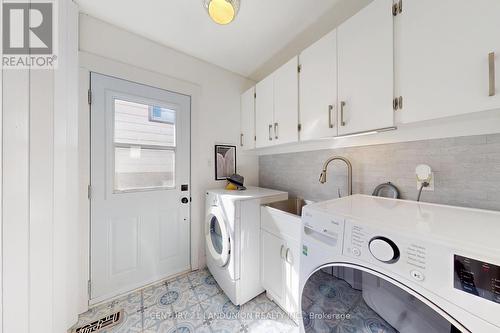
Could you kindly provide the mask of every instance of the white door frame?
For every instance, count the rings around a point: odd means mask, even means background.
[[[83,239],[80,247],[81,259],[81,283],[86,287],[81,290],[87,290],[87,284],[90,277],[90,202],[87,195],[88,186],[90,182],[90,129],[88,95],[90,72],[95,72],[170,91],[190,96],[191,100],[191,165],[195,165],[200,163],[197,145],[199,141],[198,134],[198,115],[200,111],[199,102],[201,94],[201,89],[198,85],[170,77],[164,75],[85,52],[79,52],[80,62],[79,115],[79,162],[80,166],[79,183],[80,192],[79,217],[80,233]],[[204,202],[195,199],[191,204],[190,238],[191,256],[191,270],[200,269],[200,261],[201,227],[204,221],[200,221],[200,214],[204,207]],[[204,189],[199,186],[200,180],[196,173],[191,173],[191,197],[196,198],[203,197]],[[88,309],[89,301],[89,295],[80,295],[80,311],[84,312]]]

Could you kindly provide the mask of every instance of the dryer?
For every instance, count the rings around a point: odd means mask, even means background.
[[[284,192],[255,187],[248,187],[245,191],[212,190],[206,191],[206,214],[204,231],[205,237],[207,265],[209,270],[219,285],[232,302],[236,305],[241,305],[264,292],[260,279],[260,205],[288,199],[288,194]]]
[[[500,246],[498,240],[500,233],[500,213],[496,212],[357,195],[310,205],[303,209],[302,252],[300,267],[300,286],[302,319],[301,332],[349,331],[356,332],[452,333],[457,332],[489,333],[500,332]]]

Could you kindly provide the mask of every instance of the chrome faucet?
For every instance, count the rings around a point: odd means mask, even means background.
[[[352,196],[352,166],[351,162],[347,159],[343,157],[339,156],[335,156],[330,158],[324,163],[322,171],[320,175],[319,182],[322,184],[326,183],[327,179],[327,170],[329,163],[335,160],[339,160],[344,162],[347,166],[348,170],[348,194]]]

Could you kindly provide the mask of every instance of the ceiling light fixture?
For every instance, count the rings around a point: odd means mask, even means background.
[[[224,25],[228,24],[232,22],[236,16],[239,10],[240,4],[240,0],[203,0],[206,9],[208,13],[212,20],[218,24]]]

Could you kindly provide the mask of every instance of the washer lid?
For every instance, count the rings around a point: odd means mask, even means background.
[[[229,262],[230,256],[230,238],[225,219],[224,221],[223,215],[219,207],[212,207],[207,215],[205,225],[205,230],[206,242],[209,254],[220,267],[225,266]]]

